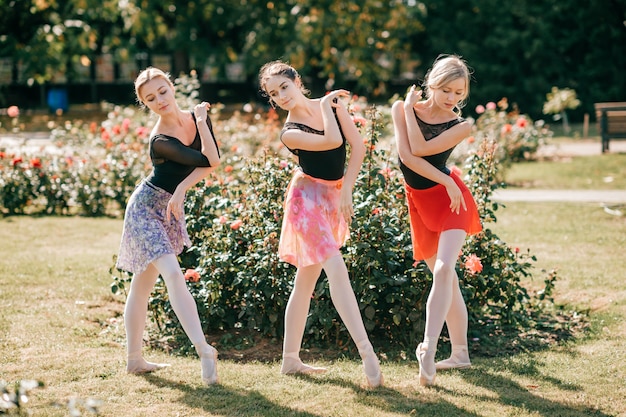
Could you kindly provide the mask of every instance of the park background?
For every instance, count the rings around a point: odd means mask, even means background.
[[[431,0],[347,1],[325,0],[244,1],[212,0],[177,1],[149,0],[136,1],[58,0],[17,1],[1,0],[0,9],[0,107],[16,105],[23,109],[52,107],[67,111],[72,104],[107,102],[133,104],[132,81],[140,69],[152,64],[177,75],[195,70],[200,78],[202,97],[212,102],[235,103],[259,100],[256,78],[261,64],[281,57],[297,67],[315,96],[337,85],[376,102],[386,101],[395,93],[403,93],[409,83],[419,82],[434,59],[441,53],[461,54],[476,71],[468,108],[506,96],[534,119],[541,117],[546,94],[554,87],[575,89],[582,104],[570,114],[571,119],[581,121],[585,113],[593,115],[594,102],[621,101],[626,87],[624,46],[626,42],[626,1],[556,0],[502,2],[495,0]]]
[[[472,349],[476,370],[439,376],[443,391],[416,389],[411,350],[420,327],[428,274],[409,260],[403,198],[387,199],[402,192],[389,135],[388,99],[419,77],[440,51],[433,50],[431,59],[411,51],[394,60],[375,36],[361,37],[360,25],[386,25],[380,39],[389,39],[396,21],[418,11],[424,22],[439,14],[441,23],[431,33],[468,28],[449,24],[451,7],[437,10],[437,3],[316,3],[317,8],[300,3],[261,3],[282,24],[290,21],[282,7],[303,20],[284,32],[295,52],[279,56],[301,66],[307,82],[319,95],[332,86],[349,85],[357,93],[349,103],[370,150],[357,190],[357,234],[346,253],[352,269],[364,316],[391,380],[386,389],[371,393],[359,386],[359,367],[341,324],[337,321],[323,284],[318,289],[304,353],[335,368],[328,379],[288,380],[274,374],[280,351],[281,315],[293,272],[273,259],[277,228],[276,211],[291,167],[274,143],[282,116],[261,103],[255,84],[256,66],[230,53],[224,62],[197,67],[190,51],[166,53],[168,41],[153,41],[134,52],[131,62],[95,54],[54,55],[61,66],[47,65],[43,72],[24,72],[30,60],[11,60],[10,81],[3,90],[11,100],[1,125],[19,146],[1,149],[3,229],[3,257],[2,296],[8,307],[3,310],[3,359],[0,378],[18,387],[20,379],[37,378],[49,389],[32,392],[32,408],[43,415],[61,415],[95,403],[104,415],[119,415],[128,401],[140,401],[133,415],[144,415],[153,409],[172,415],[402,415],[425,412],[442,415],[621,415],[622,350],[613,348],[623,336],[623,289],[609,277],[624,270],[617,254],[624,243],[621,207],[513,204],[506,208],[491,201],[491,192],[506,180],[511,187],[624,188],[623,155],[618,153],[581,159],[545,155],[544,146],[598,141],[593,128],[589,139],[582,138],[577,124],[570,133],[540,120],[550,87],[569,88],[581,84],[574,76],[571,84],[553,83],[545,68],[532,74],[544,82],[547,91],[516,93],[510,91],[529,80],[502,74],[503,86],[476,74],[468,116],[476,118],[474,136],[454,163],[467,173],[490,230],[465,248],[462,260],[477,253],[483,264],[459,265],[470,307]],[[220,172],[191,194],[187,208],[196,250],[181,259],[211,338],[222,352],[224,385],[214,389],[197,386],[194,364],[161,286],[153,299],[149,342],[155,354],[177,363],[179,383],[166,374],[144,379],[123,375],[123,327],[120,320],[127,277],[110,267],[121,227],[119,216],[135,183],[146,172],[145,133],[152,120],[134,107],[131,76],[148,63],[169,67],[186,104],[219,92],[212,115],[225,156]],[[29,11],[62,9],[65,18],[75,4],[81,6],[77,15],[108,16],[107,25],[64,19],[62,26],[82,27],[94,47],[99,35],[89,31],[98,26],[105,32],[117,17],[104,11],[110,4],[36,2]],[[156,27],[167,12],[186,10],[185,5],[159,2],[161,9],[150,16],[150,3],[116,2],[120,16],[146,18],[136,32]],[[487,46],[495,23],[521,16],[532,7],[522,3],[505,13],[493,7],[474,7],[468,15],[482,15]],[[65,35],[61,26],[43,24],[41,29],[50,48],[81,39]],[[205,4],[219,14],[241,6],[220,23],[228,26],[255,2]],[[437,44],[420,28],[407,37],[411,46]],[[35,121],[48,119],[48,139],[33,141]],[[576,123],[592,105],[584,99],[567,112]],[[78,85],[62,82],[81,78],[69,71],[72,61],[90,69]],[[318,24],[323,17],[347,22],[350,34],[334,38],[338,22]],[[564,8],[545,4],[542,13],[556,20]],[[495,89],[481,101],[474,97],[482,86]],[[212,305],[211,295],[230,291],[229,296]],[[246,39],[254,47],[271,49],[250,35]],[[619,93],[596,96],[603,101],[620,99]],[[503,153],[478,146],[497,142]],[[308,58],[299,48],[309,48],[321,58]],[[604,65],[602,83],[616,70]],[[99,109],[86,122],[83,108]],[[163,27],[169,41],[175,37],[167,21]],[[446,52],[467,56],[459,45]],[[157,390],[156,398],[145,398],[144,390]],[[530,103],[528,113],[514,93]],[[519,66],[530,65],[521,56],[516,57]],[[487,75],[495,64],[482,63]],[[602,33],[623,35],[623,28]],[[26,3],[10,2],[11,10]],[[527,14],[520,20],[537,23]],[[346,49],[333,46],[356,42]],[[101,94],[112,94],[108,105]],[[478,385],[483,395],[471,394]],[[231,43],[239,29],[227,37]]]

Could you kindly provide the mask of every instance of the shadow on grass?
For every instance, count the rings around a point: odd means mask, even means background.
[[[523,363],[511,363],[505,360],[495,360],[495,366],[485,367],[481,366],[461,371],[450,371],[460,373],[465,381],[474,386],[483,388],[479,391],[488,391],[496,395],[469,394],[438,384],[426,389],[418,388],[417,377],[415,381],[415,391],[408,395],[387,387],[380,387],[372,390],[366,389],[344,378],[318,378],[302,375],[293,377],[312,383],[327,385],[331,384],[339,387],[352,389],[356,395],[354,401],[381,412],[422,415],[445,416],[465,416],[470,417],[482,415],[469,411],[442,399],[440,395],[446,395],[455,397],[468,396],[473,403],[483,404],[483,408],[492,409],[505,408],[545,416],[592,417],[608,417],[612,416],[590,406],[574,405],[568,402],[553,401],[533,392],[542,386],[553,386],[572,393],[583,391],[583,387],[566,382],[552,375],[546,375],[541,372],[542,365],[539,361],[532,359]],[[498,368],[506,369],[514,374],[528,376],[538,382],[527,387],[498,374]]]
[[[416,378],[415,383],[416,389],[412,394],[408,395],[391,388],[384,386],[372,389],[366,388],[349,380],[344,378],[330,377],[318,378],[305,375],[295,375],[291,377],[312,383],[326,385],[334,385],[338,387],[352,389],[356,395],[354,401],[381,412],[414,415],[451,416],[478,417],[479,415],[468,411],[457,406],[440,398],[435,398],[423,395],[423,391],[418,388],[418,382]],[[374,416],[378,414],[370,414]]]
[[[178,390],[183,394],[180,398],[180,402],[191,408],[200,409],[208,413],[229,417],[252,416],[282,416],[305,417],[322,417],[321,415],[297,410],[274,403],[257,391],[245,389],[235,389],[218,384],[211,386],[196,387],[166,379],[153,374],[146,374],[144,379],[159,387],[165,387]]]
[[[610,417],[611,415],[591,407],[555,401],[545,398],[540,391],[534,394],[533,390],[540,388],[541,384],[556,386],[561,389],[573,392],[582,392],[583,388],[573,384],[569,384],[553,376],[545,376],[540,372],[537,361],[532,360],[528,363],[521,364],[501,363],[502,367],[517,375],[531,376],[537,380],[537,384],[524,386],[510,379],[498,374],[493,368],[475,367],[471,369],[462,371],[462,376],[464,380],[471,384],[497,394],[496,396],[484,395],[472,395],[472,400],[487,404],[500,405],[518,409],[522,409],[532,415],[551,416],[586,417]],[[465,394],[457,392],[453,389],[439,387],[438,389],[451,395],[460,396]]]
[[[165,387],[178,390],[183,394],[179,401],[188,407],[228,417],[252,416],[265,417],[324,417],[330,413],[320,414],[298,410],[274,403],[258,391],[243,389],[235,389],[221,385],[197,388],[190,385],[169,380],[153,374],[147,374],[143,377],[151,383],[159,387]],[[367,389],[349,380],[342,378],[316,378],[304,375],[292,376],[310,383],[329,385],[335,385],[339,387],[352,389],[357,396],[353,400],[371,409],[371,416],[375,416],[379,413],[398,413],[416,415],[455,416],[478,417],[479,415],[460,408],[453,404],[421,395],[421,391],[416,390],[414,394],[407,396],[393,389],[382,387],[374,389]],[[328,410],[332,413],[333,404],[328,404]]]

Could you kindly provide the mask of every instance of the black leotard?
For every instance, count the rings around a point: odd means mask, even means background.
[[[299,164],[304,173],[313,177],[326,180],[337,180],[343,178],[346,159],[346,140],[341,129],[339,122],[337,122],[343,140],[341,145],[335,149],[322,151],[312,151],[286,148],[294,154],[298,156]],[[289,129],[298,129],[308,133],[324,135],[324,131],[317,130],[300,123],[290,122],[286,122],[280,134],[282,142],[282,134]]]
[[[196,126],[196,135],[191,145],[187,146],[182,143],[178,138],[162,134],[158,134],[150,138],[149,147],[150,156],[153,166],[153,170],[146,179],[149,183],[169,192],[173,193],[178,185],[197,167],[209,167],[211,166],[206,156],[200,152],[202,148],[200,135]],[[207,124],[213,137],[216,148],[218,148],[210,119],[207,116]],[[192,114],[195,123],[195,115]]]
[[[461,117],[444,123],[430,124],[421,120],[414,111],[415,116],[419,127],[426,141],[430,140],[437,136],[446,130],[464,121]],[[400,161],[400,168],[403,173],[406,182],[411,188],[418,189],[425,189],[430,188],[438,184],[438,183],[422,176],[412,170]],[[451,172],[446,166],[447,159],[455,147],[453,147],[445,151],[434,155],[423,156],[422,158],[448,176]]]

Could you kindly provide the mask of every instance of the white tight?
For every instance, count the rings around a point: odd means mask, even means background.
[[[172,254],[167,254],[154,261],[142,273],[133,275],[125,308],[124,317],[127,339],[127,350],[129,358],[137,359],[137,356],[141,357],[143,338],[147,315],[148,302],[157,278],[161,275],[166,285],[170,301],[175,313],[188,337],[198,350],[202,348],[207,344],[201,325],[195,301],[185,284],[185,280],[176,256]]]
[[[298,268],[295,279],[294,286],[287,305],[285,315],[285,332],[283,348],[283,355],[299,353],[310,305],[311,298],[322,269],[326,272],[329,284],[331,298],[336,309],[357,346],[370,344],[362,319],[355,295],[350,283],[347,268],[341,255],[337,255],[320,264]]]
[[[426,306],[426,322],[424,334],[424,340],[429,347],[428,352],[434,354],[441,331],[445,322],[447,326],[452,346],[467,345],[468,316],[466,306],[460,290],[458,278],[455,268],[459,254],[465,241],[466,233],[462,230],[449,230],[442,232],[439,241],[437,255],[425,261],[433,274],[433,282]]]

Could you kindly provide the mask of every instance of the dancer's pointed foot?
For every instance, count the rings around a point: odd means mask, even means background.
[[[302,362],[297,354],[287,354],[283,356],[283,359],[280,373],[285,375],[302,374],[315,374],[324,373],[328,370],[326,368],[318,367],[311,366],[303,363]]]
[[[434,353],[430,355],[428,351],[428,346],[421,343],[417,346],[416,355],[420,366],[419,371],[419,379],[420,385],[424,386],[428,386],[433,385],[435,380],[436,374],[436,368],[434,362]]]
[[[201,349],[198,353],[200,357],[201,363],[201,375],[203,382],[209,385],[215,384],[219,382],[217,368],[218,351],[213,347],[207,344],[206,346]]]
[[[375,388],[383,385],[384,381],[380,366],[379,361],[370,342],[366,342],[368,343],[358,346],[360,355],[363,361],[364,370],[369,387]]]

